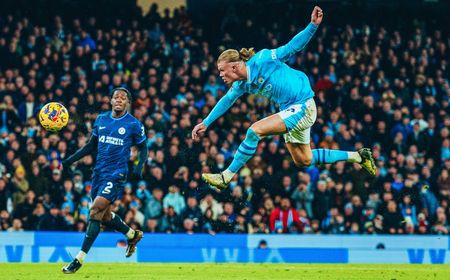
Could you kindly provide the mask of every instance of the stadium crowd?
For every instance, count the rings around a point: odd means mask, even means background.
[[[46,24],[34,24],[29,18],[7,15],[0,18],[0,226],[5,231],[39,230],[84,231],[89,213],[92,169],[96,155],[87,156],[70,168],[62,169],[61,161],[86,143],[97,114],[110,109],[108,92],[114,87],[125,86],[134,94],[131,111],[145,126],[148,138],[149,156],[142,179],[131,178],[126,185],[123,198],[115,203],[115,211],[128,223],[147,232],[226,233],[357,234],[448,234],[450,229],[450,136],[449,78],[450,74],[450,37],[444,31],[430,28],[422,21],[413,21],[407,31],[391,26],[360,24],[329,25],[325,20],[305,50],[290,60],[289,65],[306,73],[316,94],[318,118],[312,129],[312,146],[331,149],[356,150],[362,147],[371,147],[377,160],[378,174],[373,179],[356,164],[339,164],[298,169],[292,162],[280,136],[270,137],[261,141],[255,156],[231,183],[229,190],[217,194],[200,180],[201,172],[220,171],[226,168],[250,124],[278,110],[274,104],[259,96],[243,96],[226,115],[212,125],[199,143],[193,142],[190,133],[194,125],[203,119],[227,90],[218,77],[215,61],[221,50],[240,47],[273,48],[286,42],[309,22],[309,18],[295,19],[299,24],[293,24],[289,14],[268,26],[260,26],[261,18],[238,16],[232,11],[216,23],[222,30],[213,36],[204,31],[207,27],[194,23],[184,8],[176,9],[172,15],[153,6],[145,16],[110,20],[111,24],[99,26],[97,17],[69,20],[56,15]],[[50,100],[63,103],[70,111],[70,123],[59,133],[50,133],[41,128],[36,117],[41,107]],[[137,162],[137,150],[131,150],[130,167]]]

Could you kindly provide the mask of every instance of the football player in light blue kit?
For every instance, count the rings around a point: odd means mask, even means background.
[[[111,99],[112,111],[100,114],[95,121],[91,137],[87,144],[75,153],[63,161],[63,166],[67,167],[87,155],[97,151],[96,162],[93,172],[93,186],[91,192],[93,203],[90,210],[88,224],[85,237],[80,251],[71,263],[63,267],[62,271],[67,274],[75,273],[81,267],[85,257],[99,233],[101,224],[124,234],[129,239],[125,257],[130,257],[135,251],[136,245],[143,237],[142,231],[132,229],[117,215],[111,212],[111,204],[122,196],[128,173],[128,164],[131,146],[136,145],[139,150],[139,160],[133,171],[134,176],[141,177],[143,166],[147,159],[148,153],[144,126],[133,116],[126,111],[132,100],[130,92],[125,88],[116,88],[111,91]]]
[[[312,12],[310,24],[285,45],[275,49],[263,49],[255,54],[253,49],[243,49],[239,52],[232,49],[224,51],[219,57],[217,63],[220,75],[226,84],[231,87],[224,97],[220,99],[209,115],[199,124],[194,127],[192,134],[193,139],[197,140],[215,120],[224,114],[234,103],[241,96],[245,93],[254,94],[265,96],[279,105],[281,111],[254,123],[247,131],[246,137],[239,147],[230,166],[220,174],[203,174],[201,178],[211,185],[219,189],[225,189],[232,178],[238,171],[255,154],[259,140],[266,136],[283,134],[288,149],[296,165],[300,167],[344,161],[358,163],[369,173],[374,176],[376,172],[376,167],[370,149],[365,148],[356,152],[322,149],[310,150],[310,128],[314,123],[317,116],[315,103],[313,98],[314,94],[307,76],[302,72],[291,68],[285,63],[290,57],[303,49],[310,40],[316,31],[323,18],[323,11],[317,5]]]

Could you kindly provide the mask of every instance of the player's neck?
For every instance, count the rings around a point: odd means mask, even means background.
[[[117,112],[113,110],[112,113],[112,117],[115,118],[120,118],[124,116],[127,112],[126,110],[119,112]]]
[[[245,63],[242,63],[241,67],[238,69],[240,70],[238,74],[240,78],[238,79],[241,80],[247,80],[248,78],[248,74],[247,67]]]

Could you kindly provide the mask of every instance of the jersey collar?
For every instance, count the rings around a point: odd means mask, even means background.
[[[112,114],[112,110],[109,115],[111,119],[116,120],[120,120],[127,116],[128,115],[128,111],[122,116],[118,118],[113,117]]]
[[[246,63],[247,78],[247,83],[250,84],[252,79],[251,78],[251,70],[249,65],[247,64]]]

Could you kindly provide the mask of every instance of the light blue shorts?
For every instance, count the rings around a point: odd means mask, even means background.
[[[291,143],[310,144],[310,130],[311,126],[315,123],[317,116],[316,106],[313,97],[302,104],[295,104],[290,106],[286,109],[277,113],[283,120],[285,124],[288,131],[284,136],[286,143]]]

